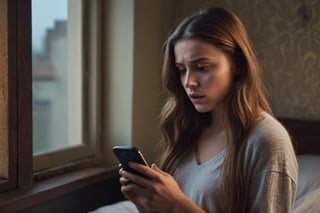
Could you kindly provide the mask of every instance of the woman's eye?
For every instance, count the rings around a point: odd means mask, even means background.
[[[197,70],[201,72],[207,71],[212,67],[208,65],[204,65],[206,66],[197,66]]]
[[[181,74],[185,74],[186,72],[186,68],[182,67],[177,67],[178,72]]]

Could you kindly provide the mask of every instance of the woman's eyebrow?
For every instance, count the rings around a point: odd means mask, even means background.
[[[193,64],[198,63],[204,61],[210,60],[213,58],[207,57],[198,57],[200,58],[195,58],[190,60],[188,63]],[[184,63],[182,62],[175,62],[175,65],[184,65]]]
[[[202,61],[206,61],[211,59],[213,58],[207,57],[198,57],[200,58],[195,58],[190,60],[190,63],[197,63]]]

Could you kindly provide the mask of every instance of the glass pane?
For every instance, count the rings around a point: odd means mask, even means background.
[[[77,0],[32,0],[32,65],[33,87],[33,151],[34,155],[44,153],[74,146],[82,143],[82,66],[81,61],[82,55],[82,46],[81,1]]]

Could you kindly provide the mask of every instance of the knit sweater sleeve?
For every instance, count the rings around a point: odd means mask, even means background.
[[[283,126],[268,114],[264,116],[264,118],[253,131],[248,138],[244,168],[247,175],[247,188],[249,192],[249,212],[264,212],[273,213],[282,212],[282,213],[289,212],[293,209],[297,186],[298,167],[296,156],[289,135]]]

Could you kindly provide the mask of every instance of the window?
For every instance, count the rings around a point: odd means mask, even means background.
[[[72,5],[68,6],[68,0],[32,0],[32,72],[33,112],[33,154],[37,155],[75,146],[81,144],[82,140],[81,134],[82,126],[82,66],[81,62],[82,48],[81,1],[77,1]]]
[[[34,170],[39,171],[73,161],[93,156],[95,150],[92,149],[94,142],[85,137],[88,135],[88,126],[85,118],[89,117],[86,105],[88,102],[88,80],[90,76],[85,70],[88,54],[81,53],[89,53],[84,44],[85,32],[84,20],[88,18],[89,13],[85,10],[84,1],[66,0],[53,1],[51,0],[32,0],[32,69],[33,113],[33,142]]]
[[[96,0],[61,0],[57,1],[47,0],[28,0],[24,1],[12,0],[0,0],[0,132],[1,136],[0,145],[0,191],[32,184],[35,178],[40,179],[72,169],[95,164],[99,161],[99,132],[100,126],[97,117],[99,113],[99,74],[98,70],[99,54],[97,46],[99,40],[97,35],[100,1]],[[54,17],[46,24],[42,24],[48,16]],[[60,10],[52,9],[60,4],[61,13],[57,14]],[[42,13],[41,17],[36,15]]]

